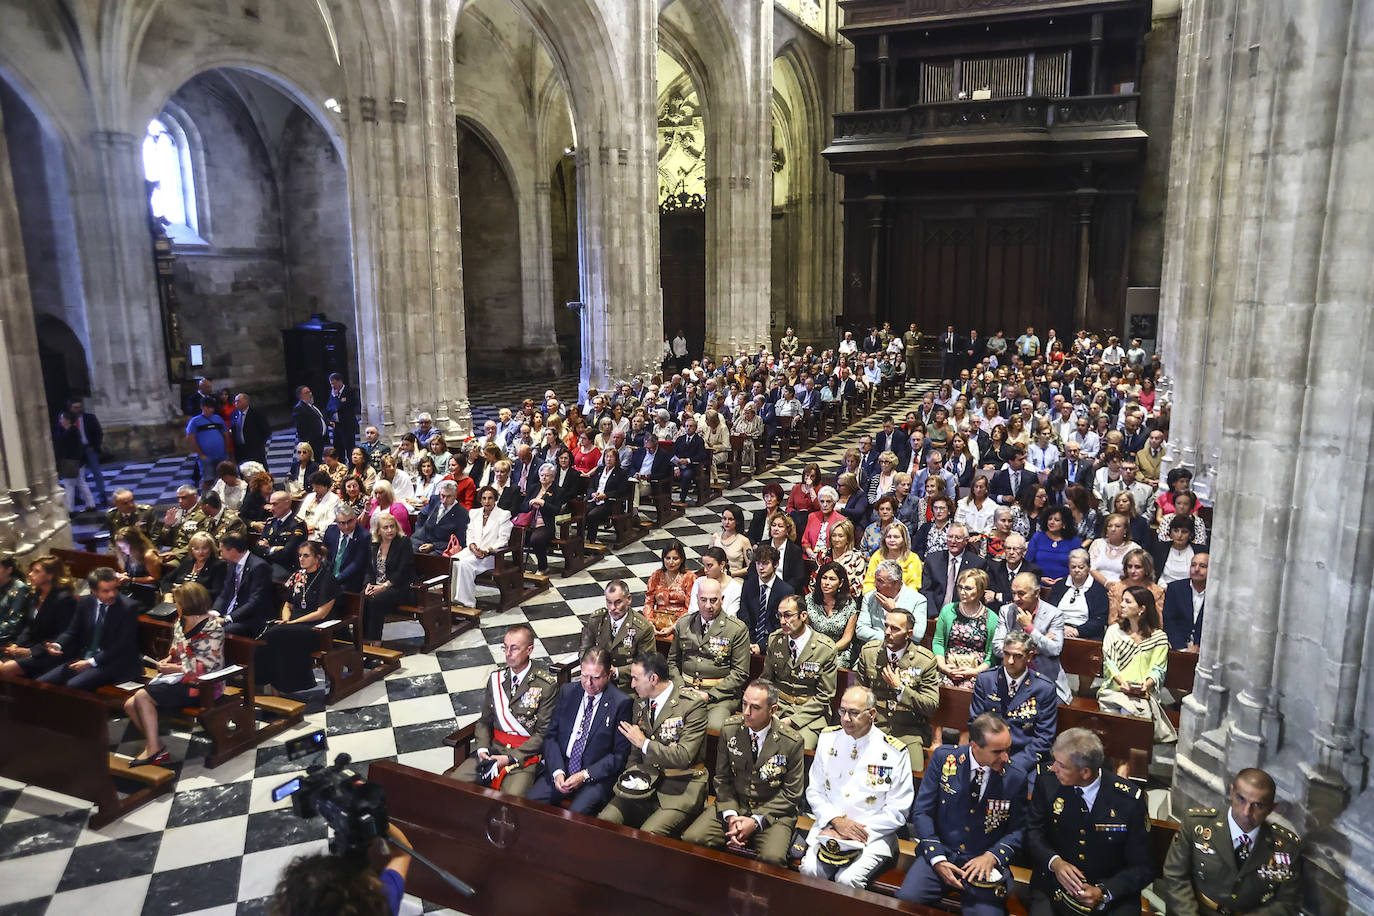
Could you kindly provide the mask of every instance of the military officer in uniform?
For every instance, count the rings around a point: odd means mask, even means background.
[[[657,652],[643,655],[632,663],[632,686],[638,697],[632,722],[619,724],[620,731],[632,745],[627,767],[615,785],[615,796],[598,816],[608,822],[627,825],[659,835],[676,837],[702,809],[709,789],[708,773],[703,763],[707,730],[706,703],[699,695],[682,690],[670,677],[667,664]]]
[[[744,691],[741,714],[727,718],[720,732],[714,776],[715,801],[707,806],[683,835],[684,841],[715,848],[751,848],[762,861],[784,868],[804,788],[805,776],[805,746],[800,734],[781,722],[777,716],[778,689],[770,682],[761,678],[751,683]]]
[[[1218,808],[1190,808],[1169,850],[1159,885],[1171,916],[1204,916],[1209,913],[1290,916],[1300,911],[1302,844],[1295,834],[1266,820],[1275,808],[1276,786],[1264,770],[1249,768],[1237,773],[1229,788],[1229,809],[1223,815]]]
[[[184,558],[189,547],[189,540],[192,535],[205,528],[206,517],[199,507],[198,493],[195,487],[183,484],[177,491],[177,506],[168,509],[158,525],[154,540],[158,547],[160,556],[164,563],[177,563]]]
[[[210,491],[203,496],[198,510],[204,517],[204,530],[220,543],[227,534],[235,533],[246,536],[248,532],[247,525],[235,511],[224,508],[219,493]]]
[[[698,610],[679,619],[674,627],[674,636],[669,657],[670,676],[685,689],[702,697],[707,704],[707,727],[718,731],[726,718],[738,709],[744,687],[749,679],[750,652],[748,627],[738,619],[722,613],[720,585],[712,579],[705,578],[699,581],[697,594]]]
[[[976,679],[970,711],[970,720],[988,712],[999,714],[1011,727],[1012,743],[1011,768],[1018,770],[1028,779],[1037,771],[1039,763],[1048,756],[1057,731],[1058,699],[1054,682],[1028,667],[1035,650],[1030,635],[1020,630],[1012,630],[1004,637],[1002,666],[980,673]]]
[[[579,657],[594,646],[607,650],[611,656],[612,663],[611,676],[616,686],[624,691],[630,688],[630,669],[633,659],[643,654],[655,651],[655,629],[651,622],[641,613],[632,609],[628,585],[621,579],[610,581],[605,590],[605,610],[593,612],[584,625],[580,642]]]
[[[284,581],[285,576],[297,568],[297,555],[300,544],[308,537],[306,525],[293,511],[291,498],[286,491],[276,490],[269,496],[270,515],[264,524],[254,547],[254,552],[272,564],[274,581]]]
[[[126,527],[136,527],[152,540],[156,540],[158,532],[158,523],[152,506],[135,502],[134,494],[126,488],[118,488],[113,493],[113,507],[108,510],[105,517],[107,531],[112,540],[116,533]]]
[[[1011,860],[1021,846],[1026,804],[1026,774],[1009,766],[1013,730],[996,713],[984,713],[969,723],[970,745],[958,747],[941,746],[931,756],[912,813],[912,825],[920,857],[908,872],[897,898],[923,904],[936,904],[947,886],[960,889],[961,912],[975,916],[997,916],[1006,912],[1005,900],[1012,887]]]
[[[921,749],[931,743],[931,728],[928,719],[938,708],[940,698],[938,670],[932,652],[913,640],[914,618],[909,611],[895,609],[885,615],[884,639],[871,641],[862,648],[854,673],[859,684],[872,689],[877,698],[877,724],[885,733],[906,743],[914,760],[923,760]]]
[[[490,677],[481,714],[475,725],[475,754],[467,758],[450,774],[456,780],[486,785],[512,795],[524,797],[531,787],[557,699],[558,685],[553,675],[541,664],[531,660],[535,634],[527,624],[508,627],[503,639],[503,649],[507,665],[497,668]]]
[[[1061,733],[1052,745],[1053,764],[1036,779],[1027,817],[1025,847],[1033,869],[1031,916],[1078,916],[1096,911],[1114,916],[1138,916],[1141,906],[1140,893],[1155,877],[1144,792],[1103,769],[1104,753],[1100,739],[1085,728],[1072,728]]]
[[[874,691],[860,685],[847,688],[840,705],[840,725],[822,731],[809,775],[806,797],[815,821],[806,839],[806,851],[799,867],[803,875],[827,878],[851,887],[866,887],[896,856],[896,831],[905,823],[915,794],[908,745],[876,728],[877,709]]]
[[[837,686],[837,670],[836,651],[832,640],[809,627],[807,616],[796,595],[788,595],[777,605],[781,627],[769,636],[761,677],[776,685],[779,704],[778,714],[781,722],[800,733],[808,750],[815,749],[821,731],[829,725],[831,705]]]

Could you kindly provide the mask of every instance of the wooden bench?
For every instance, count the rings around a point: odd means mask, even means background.
[[[176,773],[164,767],[148,766],[128,769],[129,758],[110,753],[108,708],[93,694],[66,687],[25,680],[0,683],[0,766],[0,776],[90,801],[98,807],[89,824],[97,830],[171,789]],[[138,784],[132,792],[122,793],[116,781]]]
[[[420,624],[424,635],[421,648],[423,653],[431,653],[464,631],[476,625],[478,614],[477,609],[460,609],[452,604],[451,593],[452,560],[439,553],[415,553],[414,561],[417,578],[414,603],[399,605],[394,616],[412,620]]]
[[[114,568],[114,559],[111,555],[61,548],[54,548],[51,554],[66,563],[69,574],[75,579],[83,579],[90,575],[95,569],[102,567]]]
[[[731,434],[730,439],[731,444],[730,453],[725,462],[722,471],[727,482],[727,486],[732,489],[737,488],[750,478],[750,474],[744,470],[745,465],[743,458],[746,437],[741,434]],[[759,449],[755,447],[756,463]]]
[[[507,544],[499,550],[492,553],[495,564],[492,569],[479,574],[474,581],[476,585],[494,588],[499,590],[498,609],[504,611],[549,589],[551,584],[547,575],[525,573],[523,553],[524,529],[514,526]]]
[[[568,502],[568,514],[559,521],[557,536],[551,543],[558,550],[563,560],[563,577],[576,574],[598,560],[605,553],[605,548],[600,545],[587,543],[585,518],[586,504],[585,499],[575,498]]]
[[[319,648],[312,657],[325,673],[328,687],[325,703],[332,704],[385,677],[399,668],[399,658],[381,658],[369,666],[362,641],[362,595],[344,591],[336,601],[337,615],[313,625],[319,636]]]

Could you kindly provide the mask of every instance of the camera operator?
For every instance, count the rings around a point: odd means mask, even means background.
[[[378,837],[368,851],[373,869],[359,869],[351,858],[326,854],[298,857],[285,869],[277,885],[269,910],[272,916],[397,916],[405,890],[405,881],[411,857],[397,847],[389,847]],[[408,846],[412,845],[396,824],[390,824],[387,835]]]

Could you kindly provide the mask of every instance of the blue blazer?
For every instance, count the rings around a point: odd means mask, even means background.
[[[650,480],[664,480],[672,477],[672,468],[673,450],[659,445],[656,450],[650,468]],[[633,476],[638,474],[647,452],[646,448],[642,446],[635,450],[625,468],[627,475]]]
[[[1172,649],[1185,650],[1190,640],[1199,646],[1205,610],[1205,596],[1203,608],[1199,613],[1195,624],[1192,619],[1193,611],[1192,604],[1191,583],[1190,579],[1181,579],[1170,583],[1165,590],[1163,613],[1163,626]]]
[[[1034,772],[1038,762],[1048,757],[1057,733],[1057,709],[1058,701],[1055,682],[1032,670],[1012,701],[1007,701],[1007,683],[1004,667],[998,666],[977,675],[970,710],[970,721],[985,712],[995,712],[1010,725],[1012,745],[1010,766],[1024,773]]]
[[[919,854],[928,860],[941,855],[958,866],[990,850],[1005,871],[1021,845],[1027,805],[1026,775],[1010,766],[1001,774],[989,770],[981,801],[972,797],[971,746],[940,746],[933,753],[928,763],[913,807],[911,819]],[[995,816],[1001,821],[992,830],[987,829],[988,821]]]
[[[126,596],[118,595],[107,611],[100,635],[99,648],[91,658],[99,668],[118,673],[120,679],[135,676],[140,672],[142,656],[138,639],[138,626],[139,610]],[[66,663],[85,658],[89,650],[92,638],[97,600],[93,594],[80,599],[65,631],[54,639],[62,648],[62,662]]]
[[[336,579],[345,592],[362,593],[366,569],[369,562],[371,541],[369,529],[360,523],[355,528],[347,546],[347,551]],[[323,543],[328,552],[331,572],[342,533],[336,524],[331,524],[326,530],[323,536]]]
[[[422,523],[416,527],[411,537],[412,546],[417,549],[426,543],[441,552],[448,544],[451,536],[456,534],[461,544],[466,542],[466,534],[469,512],[456,502],[440,522],[434,523],[441,501],[440,495],[436,494],[431,496],[427,504],[420,514],[423,519]]]
[[[619,732],[619,723],[631,721],[633,706],[632,699],[610,682],[604,690],[591,725],[582,760],[583,769],[588,770],[588,783],[596,783],[615,778],[624,770],[630,751],[629,741]],[[577,727],[576,719],[585,694],[580,683],[571,683],[560,688],[554,712],[543,745],[544,762],[549,778],[558,770],[567,771],[568,765],[565,754],[568,740]]]
[[[280,610],[280,604],[275,601],[275,596],[271,564],[257,555],[250,553],[246,559],[238,590],[238,600],[232,613],[232,621],[244,624],[247,630],[258,633],[266,627],[268,619]],[[223,615],[234,597],[235,576],[234,565],[226,562],[224,587],[212,606]]]

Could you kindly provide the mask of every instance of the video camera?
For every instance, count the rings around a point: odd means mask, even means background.
[[[387,837],[388,821],[383,787],[368,782],[349,766],[352,760],[348,754],[338,754],[332,766],[317,764],[308,767],[305,774],[295,777],[272,791],[274,803],[290,796],[295,814],[304,819],[320,816],[333,831],[329,844],[330,853],[342,857],[366,860],[368,849],[377,837]],[[288,760],[296,760],[328,750],[327,740],[322,730],[286,743]]]

